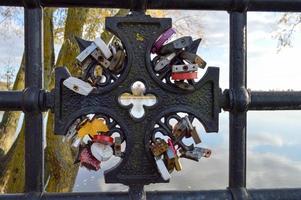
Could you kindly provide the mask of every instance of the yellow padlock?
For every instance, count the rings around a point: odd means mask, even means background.
[[[93,136],[98,134],[101,133],[105,133],[109,131],[108,127],[103,119],[102,119],[95,118],[91,120],[93,121],[88,121],[82,125],[78,131],[78,137],[82,138],[83,137],[88,134],[93,137]]]
[[[175,167],[176,171],[181,171],[182,169],[182,165],[180,161],[178,156],[176,156],[175,159]]]

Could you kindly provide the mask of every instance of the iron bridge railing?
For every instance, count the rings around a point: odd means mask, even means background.
[[[25,6],[25,90],[21,91],[0,92],[0,109],[6,111],[12,110],[25,112],[25,194],[6,194],[0,195],[0,199],[47,199],[51,200],[62,199],[66,200],[77,199],[85,200],[102,199],[127,199],[129,194],[120,192],[112,193],[44,193],[44,160],[42,130],[42,112],[48,110],[53,103],[49,92],[43,90],[42,37],[42,13],[43,7],[87,7],[110,8],[125,8],[134,10],[157,9],[213,10],[224,10],[229,12],[230,18],[230,88],[224,91],[219,99],[219,106],[230,113],[230,129],[229,184],[227,189],[223,190],[197,191],[178,191],[146,192],[147,199],[231,199],[301,199],[301,189],[268,189],[246,190],[246,114],[248,110],[301,110],[301,92],[255,92],[247,89],[246,41],[247,31],[247,11],[288,11],[301,12],[301,0],[184,0],[69,0],[0,0],[0,6]]]

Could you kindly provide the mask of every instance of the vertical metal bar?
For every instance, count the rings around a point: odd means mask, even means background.
[[[246,12],[231,12],[230,15],[230,89],[235,96],[235,93],[238,97],[241,89],[247,87],[246,72],[247,67],[246,64],[246,31],[247,16]],[[247,116],[245,111],[238,111],[234,108],[230,113],[230,124],[229,143],[230,147],[229,158],[229,188],[240,188],[246,186],[246,120]]]
[[[129,198],[131,200],[146,200],[146,194],[144,190],[144,185],[140,184],[135,184],[133,185],[129,185],[129,192],[128,190]]]
[[[25,111],[25,192],[42,192],[44,188],[44,163],[43,140],[43,129],[42,125],[43,119],[42,114],[43,113],[31,110]],[[25,12],[25,54],[26,58],[25,63],[25,87],[28,88],[41,89],[43,85],[42,53],[42,9],[38,7],[39,8],[26,8],[24,12]]]

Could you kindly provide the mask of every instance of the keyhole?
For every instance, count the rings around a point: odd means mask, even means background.
[[[119,101],[120,105],[125,106],[129,106],[131,105],[129,112],[132,117],[136,119],[141,119],[145,114],[144,106],[145,107],[149,107],[154,106],[157,102],[156,96],[152,94],[145,94],[146,88],[144,83],[140,81],[137,81],[132,84],[131,91],[133,93],[124,93],[119,97]]]

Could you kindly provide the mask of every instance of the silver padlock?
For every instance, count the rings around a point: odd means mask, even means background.
[[[186,65],[173,65],[172,68],[172,72],[175,73],[179,73],[192,72],[197,71],[198,67],[198,65],[196,64],[186,64],[188,65],[184,64]]]
[[[200,161],[198,160],[202,158],[202,157],[209,158],[211,154],[211,150],[209,149],[199,147],[195,147],[192,151],[186,151],[180,150],[181,156],[179,157],[182,157],[196,161]]]
[[[108,66],[108,65],[106,62],[108,61],[104,59],[110,59],[108,58],[112,57],[112,53],[109,48],[101,38],[98,38],[93,42],[84,50],[75,58],[83,65],[88,65],[86,64],[91,62],[86,60],[90,57],[90,55],[94,57],[95,60],[102,62],[99,64],[104,64],[104,66]],[[104,57],[101,59],[99,58]]]
[[[161,70],[169,64],[176,55],[176,53],[172,53],[172,54],[165,56],[161,58],[160,59],[157,64],[156,64],[154,69],[156,70],[154,71],[159,71]]]

